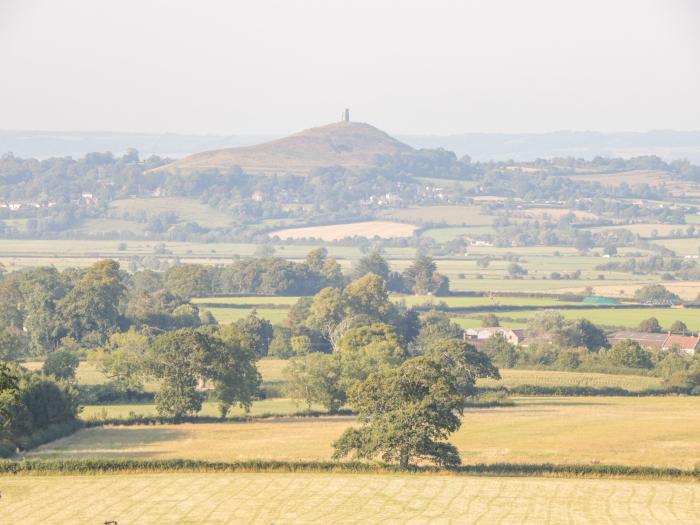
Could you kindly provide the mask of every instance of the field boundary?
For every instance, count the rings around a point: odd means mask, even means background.
[[[700,481],[700,464],[691,470],[645,466],[562,464],[527,464],[505,463],[465,465],[452,468],[417,466],[402,469],[397,466],[380,463],[340,462],[294,462],[259,460],[232,462],[215,462],[182,459],[162,460],[144,460],[130,459],[122,460],[100,459],[69,459],[65,460],[10,460],[0,461],[0,475],[43,475],[47,474],[68,475],[82,474],[86,475],[124,473],[159,473],[176,472],[215,473],[258,472],[281,473],[337,473],[382,474],[410,473],[415,474],[444,474],[482,476],[525,477],[608,478]]]

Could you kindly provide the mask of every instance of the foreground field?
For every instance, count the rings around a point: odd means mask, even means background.
[[[597,397],[538,398],[516,398],[516,407],[465,410],[462,428],[450,439],[459,448],[464,463],[547,463],[617,464],[693,468],[700,457],[700,397],[621,398]],[[356,423],[353,417],[330,416],[317,418],[285,418],[244,423],[227,423],[89,428],[26,453],[29,458],[60,458],[93,457],[154,459],[186,458],[219,461],[230,461],[250,459],[301,460],[328,460],[332,452],[332,443],[347,428]]]
[[[180,473],[79,476],[37,476],[1,478],[3,522],[29,525],[49,523],[93,524],[114,520],[120,525],[141,524],[251,524],[336,523],[340,524],[385,523],[534,524],[628,524],[651,523],[668,525],[695,524],[700,513],[700,484],[678,482],[528,478],[494,478],[436,475],[279,474],[263,473],[217,474]]]

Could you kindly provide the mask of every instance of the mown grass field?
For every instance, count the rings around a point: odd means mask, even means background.
[[[578,524],[695,524],[700,513],[700,485],[695,483],[617,480],[526,478],[496,478],[444,475],[378,475],[305,473],[300,474],[253,473],[176,473],[73,476],[20,476],[0,478],[3,523],[11,524],[42,525],[49,522],[88,525],[114,520],[120,525],[193,524],[225,525],[237,523],[269,525],[308,523],[364,524],[371,523],[440,523],[496,525],[505,524],[539,525]]]
[[[693,468],[700,456],[700,397],[655,397],[635,398],[603,397],[516,397],[516,406],[485,409],[466,409],[462,426],[450,439],[459,449],[464,463],[537,463],[642,465],[664,467]],[[298,460],[328,460],[332,452],[332,443],[348,427],[355,424],[355,418],[347,416],[313,418],[284,418],[241,423],[223,423],[89,428],[25,453],[29,458],[61,458],[94,457],[155,459],[184,458],[223,461],[251,459]]]
[[[180,222],[195,222],[204,227],[212,228],[229,226],[234,222],[232,217],[196,199],[181,197],[155,197],[153,198],[137,198],[121,199],[113,201],[109,204],[109,211],[120,216],[125,213],[134,214],[141,212],[145,212],[150,215],[168,212],[176,212]]]

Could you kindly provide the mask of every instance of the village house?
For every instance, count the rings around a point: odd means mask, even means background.
[[[494,335],[499,334],[503,335],[507,342],[519,346],[527,346],[525,340],[526,338],[524,329],[513,329],[502,327],[488,327],[486,328],[468,328],[463,333],[463,340],[472,344],[478,347]]]
[[[626,340],[631,340],[636,342],[644,348],[659,351],[668,351],[675,348],[687,354],[694,354],[700,342],[700,335],[694,336],[675,335],[670,333],[650,333],[631,331],[619,331],[613,333],[608,336],[608,342],[612,345],[618,342]]]

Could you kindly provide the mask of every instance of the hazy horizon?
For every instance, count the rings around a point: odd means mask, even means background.
[[[451,135],[469,133],[543,133],[563,130],[613,132],[640,132],[652,130],[696,130],[700,128],[700,32],[700,4],[691,0],[606,2],[599,0],[570,2],[498,0],[490,3],[441,0],[429,4],[413,0],[398,5],[387,1],[340,2],[315,0],[302,3],[273,0],[226,2],[143,1],[99,2],[71,0],[57,4],[26,0],[7,0],[0,5],[0,45],[6,82],[0,83],[0,111],[3,129],[62,131],[101,131],[211,135],[281,135],[337,120],[342,109],[349,106],[353,120],[367,122],[396,135]]]

